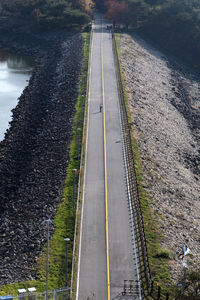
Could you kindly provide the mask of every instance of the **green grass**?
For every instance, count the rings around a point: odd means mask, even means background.
[[[168,265],[170,258],[170,252],[166,249],[162,249],[160,245],[164,238],[159,228],[159,224],[156,220],[156,217],[153,211],[150,207],[150,203],[155,200],[150,198],[147,191],[143,188],[144,182],[142,175],[142,167],[140,151],[138,145],[137,137],[134,134],[134,128],[132,124],[132,119],[128,101],[125,89],[125,86],[121,68],[120,66],[120,71],[122,79],[124,95],[128,119],[131,129],[131,135],[132,147],[134,159],[134,165],[135,167],[138,186],[140,206],[142,211],[143,217],[145,234],[147,243],[148,257],[149,262],[151,270],[155,276],[153,277],[154,281],[159,283],[159,286],[161,286],[163,291],[170,290],[171,280]],[[120,34],[115,34],[117,49],[118,56],[120,59]]]
[[[77,200],[78,174],[74,174],[79,172],[74,172],[73,169],[79,169],[80,164],[81,148],[83,124],[83,120],[85,104],[87,83],[88,55],[89,57],[89,41],[90,33],[83,33],[84,43],[84,50],[82,64],[82,69],[79,87],[79,93],[76,105],[76,112],[73,124],[73,138],[70,146],[69,161],[66,173],[66,179],[64,185],[63,193],[60,205],[58,206],[56,215],[53,221],[54,222],[55,230],[50,242],[49,253],[49,290],[51,290],[66,286],[65,277],[66,263],[66,243],[63,239],[67,237],[71,239],[68,243],[68,286],[70,286],[71,272],[73,253],[73,246],[75,225],[76,207],[73,209],[73,191],[74,175],[75,177],[75,195]],[[37,261],[38,280],[35,280],[5,285],[0,288],[0,296],[9,294],[16,295],[19,288],[36,287],[37,291],[40,292],[44,291],[46,286],[46,249],[45,247]],[[78,147],[79,149],[79,155],[78,152]]]

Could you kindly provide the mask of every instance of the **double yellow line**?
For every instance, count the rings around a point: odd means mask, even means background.
[[[108,224],[108,205],[107,186],[107,168],[106,141],[106,133],[105,114],[105,100],[104,81],[104,77],[103,58],[103,27],[102,25],[101,40],[101,55],[102,75],[102,88],[103,108],[103,117],[104,137],[104,162],[105,182],[105,200],[106,220],[106,249],[107,269],[107,278],[108,296],[108,300],[110,300],[110,275],[109,256],[109,243]]]

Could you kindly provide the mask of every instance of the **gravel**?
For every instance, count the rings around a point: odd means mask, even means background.
[[[200,98],[200,81],[198,77],[185,67],[177,64],[155,49],[138,37],[131,37],[127,35],[121,35],[121,62],[129,103],[134,125],[134,133],[138,140],[142,163],[143,175],[149,197],[153,199],[150,205],[163,233],[162,247],[171,251],[172,258],[169,264],[170,273],[175,282],[182,269],[182,263],[178,258],[182,245],[187,244],[192,254],[188,259],[188,266],[192,268],[200,264],[199,246],[200,242],[200,207],[199,203],[200,187]]]

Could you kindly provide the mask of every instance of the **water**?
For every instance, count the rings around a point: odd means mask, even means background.
[[[0,141],[3,140],[6,129],[9,128],[9,123],[12,118],[12,114],[11,110],[16,107],[19,98],[22,92],[27,85],[31,74],[33,64],[31,60],[27,58],[16,55],[5,53],[7,52],[0,51]]]

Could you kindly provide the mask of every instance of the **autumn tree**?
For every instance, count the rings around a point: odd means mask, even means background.
[[[124,25],[124,19],[125,21],[128,11],[128,6],[126,2],[124,1],[118,2],[120,1],[113,0],[109,0],[106,2],[107,8],[108,6],[107,12],[105,16],[106,18],[112,22],[114,27],[116,23],[123,23]]]
[[[108,8],[105,16],[108,20],[112,21],[114,26],[117,23],[123,24],[128,28],[129,25],[132,25],[137,26],[138,21],[143,19],[144,18],[146,11],[147,5],[141,0],[131,0],[127,1],[107,0],[106,4]]]

